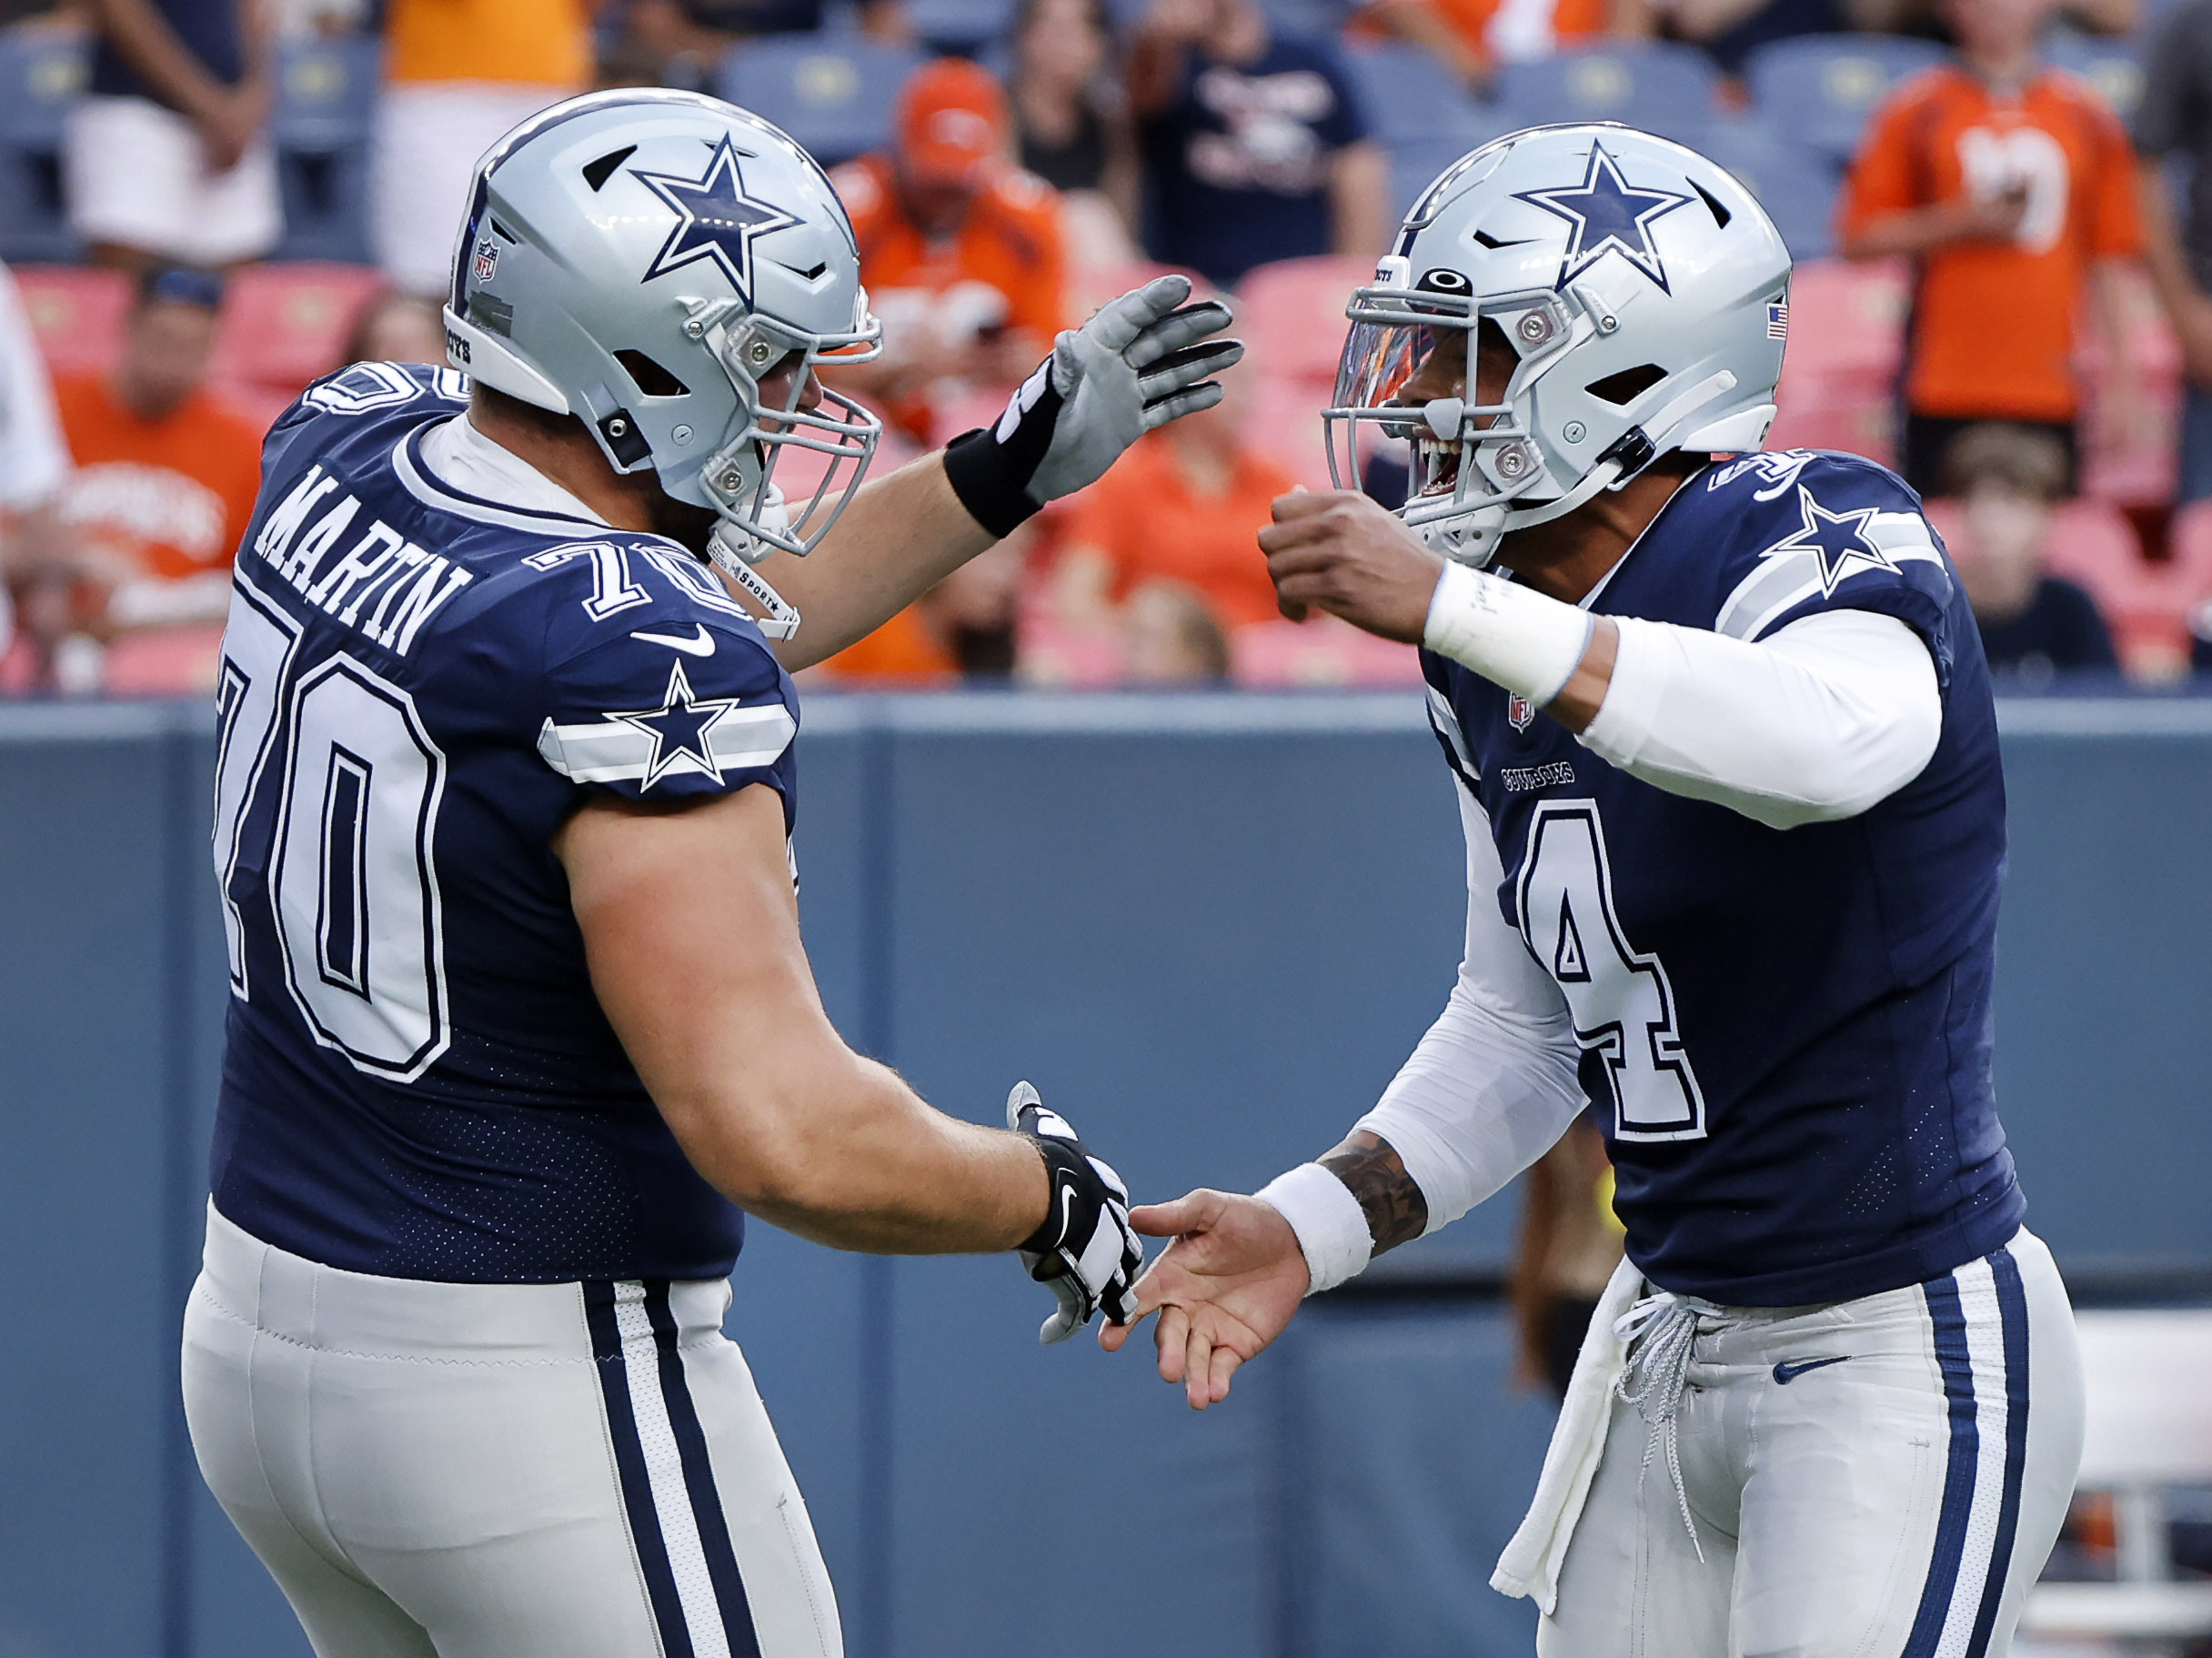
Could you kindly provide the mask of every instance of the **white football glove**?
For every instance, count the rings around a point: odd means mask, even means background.
[[[1134,1285],[1143,1262],[1143,1245],[1129,1226],[1129,1191],[1114,1170],[1088,1151],[1066,1120],[1043,1107],[1036,1089],[1023,1080],[1010,1092],[1007,1106],[1008,1127],[1031,1140],[1042,1155],[1051,1181],[1051,1207],[1042,1226],[1019,1247],[1019,1254],[1031,1277],[1051,1287],[1061,1305],[1039,1330],[1041,1343],[1063,1341],[1086,1325],[1101,1306],[1111,1322],[1127,1324],[1134,1315]]]
[[[1139,437],[1181,416],[1214,406],[1223,394],[1212,377],[1240,360],[1245,348],[1239,340],[1209,338],[1232,321],[1228,306],[1212,299],[1184,305],[1192,288],[1187,276],[1165,275],[1108,303],[1081,328],[1060,333],[1053,352],[1019,388],[994,427],[966,432],[946,447],[943,465],[956,493],[980,525],[1001,538],[1047,503],[1094,483]]]

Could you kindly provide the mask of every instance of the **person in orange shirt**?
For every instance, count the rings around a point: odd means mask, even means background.
[[[2035,47],[2052,0],[1947,0],[1946,14],[1960,45],[1960,63],[1927,71],[1899,88],[1877,114],[1838,206],[1840,248],[1847,258],[1911,257],[1916,264],[1916,286],[1905,382],[1900,472],[1924,494],[1940,487],[1945,450],[1965,427],[1992,419],[2044,427],[2061,439],[2073,461],[2081,395],[2072,372],[2076,317],[2086,293],[2094,297],[2113,366],[2114,388],[2100,408],[2102,432],[2116,435],[2142,408],[2120,321],[2119,268],[2143,252],[2132,150],[2121,123],[2093,88],[2041,63]]]
[[[377,110],[373,137],[371,230],[377,257],[392,286],[412,293],[442,296],[452,274],[454,226],[464,217],[475,162],[498,138],[540,110],[586,87],[593,72],[588,0],[390,0],[386,14],[386,85]]]
[[[206,641],[205,686],[212,687],[219,626],[228,606],[231,563],[258,490],[261,427],[213,393],[204,383],[223,290],[217,278],[196,271],[166,267],[142,279],[120,361],[113,376],[80,375],[56,378],[55,403],[75,467],[62,486],[58,507],[67,563],[38,573],[30,583],[51,601],[65,592],[68,605],[25,605],[26,633],[34,610],[51,618],[33,639],[51,677],[58,650],[63,676],[80,687],[97,678],[84,664],[119,635],[196,630]]]
[[[1477,93],[1487,94],[1498,64],[1545,58],[1559,49],[1606,37],[1644,38],[1654,33],[1647,0],[1372,0],[1353,19],[1356,37],[1397,36],[1429,52]]]
[[[1151,582],[1177,583],[1202,596],[1223,631],[1280,618],[1273,586],[1254,544],[1258,531],[1272,521],[1272,502],[1296,486],[1288,471],[1242,443],[1239,429],[1241,377],[1232,372],[1222,377],[1226,396],[1222,403],[1139,442],[1100,481],[1077,497],[1053,584],[1053,599],[1064,618],[1074,626],[1119,626],[1132,598]]]
[[[1035,367],[1066,323],[1061,207],[1053,188],[1008,162],[1009,122],[1003,94],[989,72],[966,60],[947,58],[919,68],[902,89],[892,152],[869,155],[835,170],[831,176],[853,222],[864,283],[885,333],[882,357],[847,376],[852,389],[883,402],[893,423],[921,442],[936,442],[950,435],[930,431],[950,387],[1013,387]]]

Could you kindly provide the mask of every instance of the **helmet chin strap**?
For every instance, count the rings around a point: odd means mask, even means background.
[[[756,620],[763,635],[780,641],[794,637],[802,618],[752,567],[774,549],[769,544],[748,533],[744,526],[729,517],[719,517],[707,543],[710,562],[744,592],[763,612]],[[776,493],[764,509],[781,512],[781,496]]]

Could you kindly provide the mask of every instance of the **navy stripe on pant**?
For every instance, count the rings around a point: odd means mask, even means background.
[[[620,1486],[632,1537],[667,1658],[695,1658],[654,1501],[630,1397],[626,1361],[616,1315],[616,1285],[608,1281],[587,1281],[582,1285],[588,1330],[606,1408]]]
[[[732,1658],[758,1658],[759,1650],[749,1606],[712,1472],[705,1434],[688,1386],[670,1305],[669,1280],[646,1281],[646,1308],[655,1337],[661,1392],[683,1467],[684,1482]]]

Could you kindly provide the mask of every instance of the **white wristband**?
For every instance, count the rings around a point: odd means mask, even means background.
[[[1424,629],[1424,645],[1542,708],[1558,696],[1572,677],[1586,651],[1594,622],[1590,615],[1579,608],[1457,562],[1448,562],[1433,595]]]
[[[1311,1273],[1308,1295],[1330,1289],[1360,1273],[1371,1261],[1373,1243],[1366,1217],[1357,1199],[1333,1172],[1311,1161],[1281,1174],[1254,1195],[1281,1212],[1295,1232]]]

